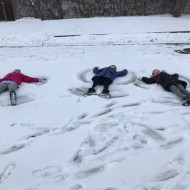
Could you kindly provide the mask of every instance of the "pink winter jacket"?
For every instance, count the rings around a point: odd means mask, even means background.
[[[18,86],[23,82],[29,83],[34,82],[39,82],[39,78],[33,78],[25,75],[21,73],[14,72],[7,74],[4,78],[0,79],[0,83],[1,82],[4,80],[10,80],[15,82],[19,85]]]

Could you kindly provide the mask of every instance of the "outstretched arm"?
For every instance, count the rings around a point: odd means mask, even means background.
[[[94,67],[93,72],[95,74],[97,74],[98,73],[100,69],[98,67]]]
[[[103,70],[98,68],[99,67],[94,67],[93,72],[95,74],[97,74]]]
[[[122,77],[126,75],[127,75],[128,71],[125,69],[122,71],[117,72],[116,78],[117,77]]]
[[[173,77],[178,78],[180,76],[176,73],[172,75]]]
[[[30,83],[34,82],[38,82],[41,80],[39,78],[35,78],[27,76],[23,74],[21,74],[22,80],[23,82]]]
[[[146,83],[147,84],[151,84],[156,83],[156,81],[154,77],[150,78],[144,77],[142,77],[142,81]]]

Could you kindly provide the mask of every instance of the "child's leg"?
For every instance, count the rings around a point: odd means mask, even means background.
[[[98,85],[102,84],[103,79],[104,78],[100,76],[98,77],[93,78],[93,83],[92,87],[88,89],[88,94],[94,94],[95,92],[95,87]]]
[[[0,83],[0,93],[1,93],[7,90],[8,84],[4,83]]]
[[[190,92],[186,90],[183,86],[184,85],[178,84],[177,86],[183,94],[184,94],[189,97],[190,97]]]
[[[113,83],[111,82],[113,81],[108,78],[104,78],[104,84],[103,82],[104,87],[103,91],[106,93],[110,92],[109,91],[108,89],[110,84]]]
[[[103,77],[99,76],[101,77],[96,77],[93,79],[93,83],[92,88],[93,89],[98,85],[99,85],[103,82],[104,78],[105,77]]]
[[[13,92],[11,91],[16,92],[17,88],[18,88],[17,84],[12,83],[8,84],[8,86],[9,92]]]
[[[174,85],[170,85],[169,88],[169,90],[175,94],[182,99],[187,97],[185,96],[187,95],[185,95],[181,92],[179,88]]]

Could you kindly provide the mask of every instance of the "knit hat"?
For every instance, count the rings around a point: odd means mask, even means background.
[[[20,69],[16,69],[12,72],[17,72],[21,73],[21,70]]]

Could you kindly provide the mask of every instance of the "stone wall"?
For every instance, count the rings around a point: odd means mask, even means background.
[[[40,18],[43,19],[57,19],[62,18],[62,13],[61,8],[62,2],[59,0],[36,0],[39,2],[38,5],[38,6],[40,10]]]
[[[62,18],[61,3],[61,1],[59,0],[12,0],[14,9],[15,17],[15,18],[30,17],[34,17],[39,18],[44,20],[47,19],[57,19]]]
[[[30,17],[34,17],[44,19],[53,19],[70,18],[74,18],[102,16],[119,16],[148,15],[163,14],[167,14],[172,13],[173,9],[175,5],[175,0],[12,0],[14,7],[15,18]],[[190,14],[190,0],[184,0],[182,9],[180,13]]]
[[[24,17],[35,17],[35,12],[33,8],[32,4],[30,0],[12,0],[13,8],[14,10],[14,14],[16,19]]]
[[[186,14],[190,14],[190,0],[184,0],[184,4],[182,9],[182,13]]]
[[[80,17],[84,17],[105,16],[117,16],[136,15],[144,15],[159,14],[163,14],[170,13],[172,10],[173,5],[174,7],[174,0],[63,0],[62,5],[62,14],[63,14],[65,18]]]

